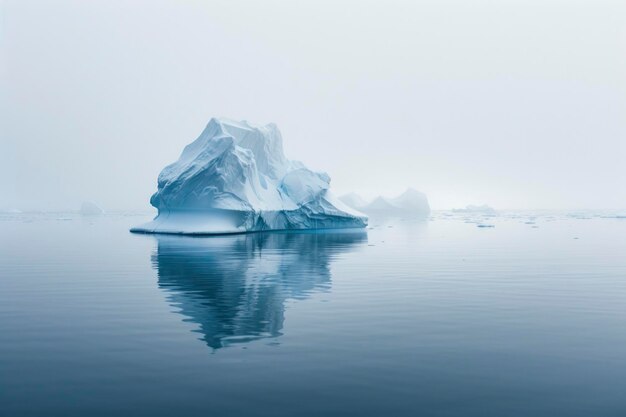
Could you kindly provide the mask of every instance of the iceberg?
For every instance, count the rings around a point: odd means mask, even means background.
[[[363,207],[367,205],[367,200],[355,193],[348,193],[339,197],[342,202],[343,202],[350,207],[354,208],[358,210]]]
[[[104,214],[104,210],[98,206],[98,205],[93,202],[89,201],[85,201],[81,204],[80,213],[82,215],[87,216],[96,215],[100,215]]]
[[[18,209],[14,208],[11,208],[7,209],[0,209],[0,213],[5,214],[22,214],[22,211]]]
[[[484,204],[485,205],[469,205],[462,209],[453,209],[452,211],[456,213],[489,214],[496,214],[496,210],[488,205]]]
[[[367,226],[367,216],[347,206],[330,192],[330,178],[326,173],[311,171],[300,162],[287,160],[283,152],[281,133],[275,124],[258,126],[245,121],[238,122],[222,118],[213,118],[195,141],[185,147],[178,161],[165,167],[158,177],[157,192],[152,195],[150,202],[158,211],[158,215],[151,222],[132,228],[130,232],[145,233],[195,234],[225,234],[272,230],[354,228]]]
[[[430,208],[428,200],[425,194],[409,187],[404,193],[394,198],[389,198],[380,196],[368,203],[357,194],[352,193],[341,196],[340,199],[347,205],[361,212],[371,215],[396,215],[425,217],[430,214]]]

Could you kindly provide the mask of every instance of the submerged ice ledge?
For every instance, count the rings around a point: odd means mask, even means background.
[[[132,228],[130,232],[145,233],[195,234],[223,234],[253,232],[268,230],[303,230],[366,227],[367,216],[347,206],[329,191],[330,178],[327,174],[311,171],[299,162],[287,160],[283,153],[282,138],[275,125],[258,126],[247,123],[213,118],[197,140],[186,147],[178,161],[164,168],[158,178],[158,189],[149,202],[160,211],[156,218],[150,222]]]

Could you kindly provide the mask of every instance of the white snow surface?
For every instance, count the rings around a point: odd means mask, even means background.
[[[239,233],[266,230],[312,229],[358,227],[366,227],[368,217],[344,204],[329,191],[330,178],[327,174],[309,170],[300,162],[288,160],[283,153],[282,138],[276,124],[257,126],[245,121],[238,122],[222,118],[213,118],[195,141],[185,147],[178,161],[164,168],[158,178],[158,190],[150,199],[151,204],[159,210],[157,217],[151,222],[132,228],[132,232],[155,233],[201,234]]]

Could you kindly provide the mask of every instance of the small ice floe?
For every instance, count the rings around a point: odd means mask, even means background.
[[[483,228],[495,228],[495,225],[493,224],[481,223],[476,225],[478,226],[476,227]]]

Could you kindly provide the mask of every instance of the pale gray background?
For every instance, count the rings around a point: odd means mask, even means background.
[[[3,1],[1,16],[0,206],[27,209],[76,209],[82,200],[91,199],[110,209],[146,209],[160,169],[177,158],[184,145],[196,138],[212,115],[278,125],[283,134],[287,156],[330,174],[337,194],[354,190],[368,196],[397,193],[410,185],[427,193],[434,208],[449,208],[484,202],[499,208],[626,208],[626,1],[346,1],[204,1],[200,2],[124,1]]]

